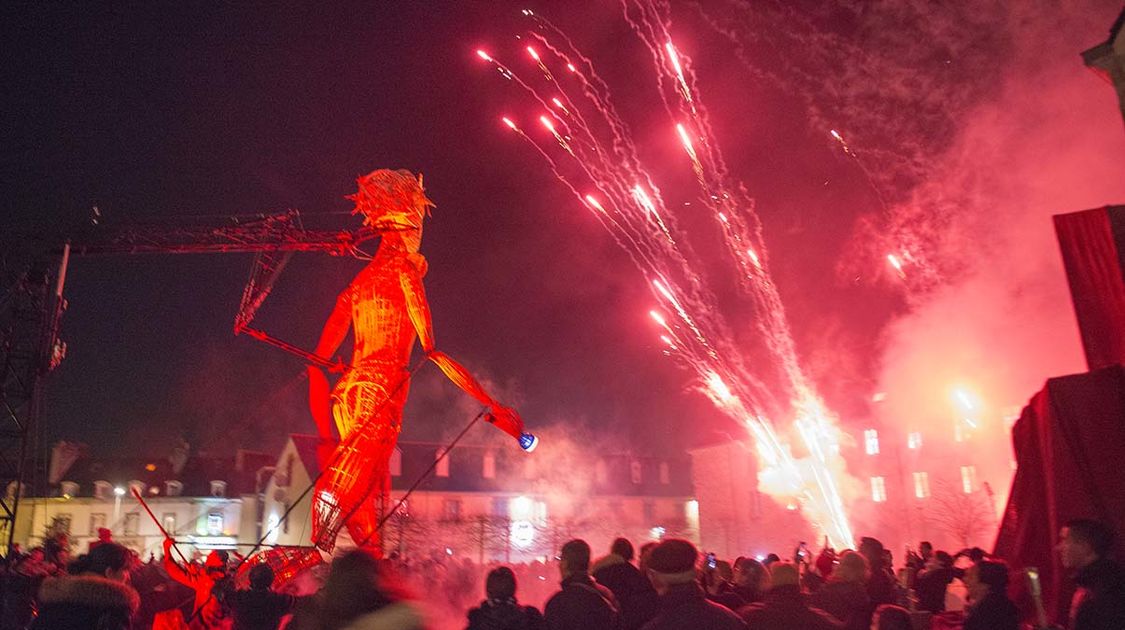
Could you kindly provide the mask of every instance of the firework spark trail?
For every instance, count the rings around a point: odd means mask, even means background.
[[[567,87],[555,79],[541,53],[531,53],[537,68],[563,101],[543,96],[512,69],[484,55],[552,115],[567,131],[561,134],[545,117],[540,120],[602,196],[603,201],[583,192],[560,172],[559,165],[532,137],[520,132],[547,160],[554,173],[598,217],[649,280],[649,290],[677,319],[673,325],[659,312],[651,312],[670,355],[697,374],[701,389],[722,411],[747,427],[771,476],[784,487],[788,496],[798,497],[812,519],[839,547],[853,544],[831,474],[821,465],[828,459],[819,443],[807,449],[817,455],[809,461],[795,459],[768,419],[779,407],[759,379],[745,367],[745,360],[719,310],[714,296],[706,289],[693,254],[675,239],[676,223],[642,164],[627,127],[611,103],[609,89],[566,36],[540,17],[534,16],[541,30],[562,43],[557,44],[542,33],[532,33],[544,49],[571,70],[590,115],[583,112]],[[681,114],[690,122],[697,144],[684,126],[678,129],[710,207],[722,221],[727,242],[736,245],[740,276],[769,278],[756,215],[751,228],[738,211],[753,206],[743,189],[726,184],[727,172],[720,153],[716,152],[705,110],[691,106],[698,100],[688,59],[676,53],[673,45],[662,45],[666,53],[675,55],[674,82],[685,105]],[[773,294],[755,298],[771,312],[763,330],[774,355],[795,357],[790,335],[774,289]],[[798,371],[793,378],[795,360],[783,367],[797,391],[802,409],[821,407]],[[817,431],[805,431],[808,436],[825,434],[822,424],[816,424]],[[562,115],[544,105],[549,98]]]
[[[799,436],[810,456],[807,462],[816,490],[806,510],[818,525],[836,541],[851,544],[853,540],[832,468],[830,457],[841,462],[838,452],[826,455],[825,446],[838,451],[838,431],[827,416],[822,401],[800,366],[792,334],[781,299],[763,258],[766,253],[761,234],[761,223],[746,195],[730,182],[726,165],[705,114],[706,109],[691,87],[696,83],[686,57],[676,50],[669,29],[667,3],[650,0],[625,0],[623,4],[626,19],[651,52],[657,74],[670,73],[678,86],[676,103],[669,103],[666,93],[661,93],[670,116],[688,116],[703,149],[697,152],[682,124],[676,126],[702,188],[704,203],[713,213],[719,225],[729,252],[738,267],[740,284],[760,306],[758,327],[788,382]]]
[[[593,109],[609,140],[604,141],[596,136],[589,125],[584,125],[582,131],[591,135],[584,140],[597,146],[605,142],[612,147],[581,158],[577,165],[603,193],[628,191],[632,197],[633,205],[619,195],[617,207],[633,211],[640,210],[639,216],[656,225],[665,238],[663,243],[649,243],[659,256],[648,259],[652,266],[640,267],[647,277],[664,279],[666,290],[676,296],[673,301],[680,306],[677,314],[682,322],[692,330],[696,344],[676,344],[680,359],[704,378],[705,372],[701,366],[711,363],[730,380],[745,389],[739,394],[760,409],[772,409],[776,404],[761,382],[744,368],[725,323],[711,315],[719,312],[714,307],[715,299],[705,290],[702,280],[685,258],[685,254],[674,237],[675,223],[659,195],[659,190],[641,165],[627,127],[610,102],[609,89],[595,72],[589,60],[575,49],[567,37],[547,21],[537,17],[539,26],[562,44],[557,45],[538,32],[533,34],[542,45],[570,68],[575,68],[576,60],[582,71],[574,70],[581,82],[582,96]],[[646,182],[653,195],[648,195],[641,184],[628,185],[631,179]],[[671,269],[683,280],[677,284],[669,281]],[[693,305],[696,316],[687,315],[684,303]],[[669,299],[662,292],[655,291],[658,299]],[[652,231],[644,228],[641,233],[651,238]],[[558,88],[566,94],[565,86]],[[575,103],[566,95],[567,102]]]
[[[525,133],[517,124],[507,117],[503,117],[502,122],[535,149],[548,165],[552,173],[562,183],[578,198],[586,205],[590,207],[589,195],[584,196],[558,168],[558,164],[550,154],[545,151],[543,147]],[[619,247],[624,250],[638,267],[643,268],[643,264],[637,257],[636,245],[622,239],[623,235],[627,237],[620,225],[602,208],[600,212],[593,213],[595,217],[611,236]]]
[[[751,413],[740,405],[731,405],[727,395],[712,396],[719,405],[734,417],[749,427],[760,445],[759,450],[769,451],[766,462],[782,462],[786,471],[790,486],[800,487],[799,476],[796,464],[769,424],[759,415]],[[706,350],[701,354],[693,353],[688,363],[693,363],[696,371],[704,382],[713,387],[715,382],[714,378],[719,378],[716,370],[706,368],[712,362],[716,364],[715,368],[723,372],[736,386],[748,377],[743,370],[732,369],[710,345],[706,334],[702,332],[676,299],[669,295],[668,287],[664,287],[665,291],[658,291],[671,305],[685,325],[692,329],[694,338]],[[596,107],[614,130],[626,131],[623,124],[613,111],[603,94],[608,94],[608,89],[597,91],[587,89],[585,96],[595,103]],[[629,157],[633,158],[625,163],[640,166],[627,136],[615,136],[614,146],[618,154],[623,147],[629,147]],[[749,264],[760,273],[764,272],[761,260],[750,247],[742,257],[745,266]],[[832,537],[844,544],[850,544],[850,534],[846,530],[846,520],[842,529],[838,524],[841,519],[831,519],[836,521]],[[720,157],[709,153],[709,160],[717,172],[725,174],[725,168]],[[567,62],[568,67],[573,67],[569,55],[552,46],[541,36],[543,43]],[[703,186],[707,186],[702,164],[696,158],[696,171]],[[825,500],[816,501],[807,491],[801,491],[808,505],[814,502],[825,504]],[[682,78],[682,67],[677,67],[678,80],[682,88],[688,85],[687,80]],[[599,176],[590,172],[590,168],[584,164],[582,166],[596,183],[601,181]],[[701,117],[697,116],[692,119],[704,129],[710,128]],[[593,76],[591,64],[583,57],[579,56],[588,70],[586,74]],[[681,130],[681,136],[689,150],[692,145],[685,132]],[[730,220],[723,216],[723,222],[733,229],[738,229],[741,225],[729,226]],[[601,84],[597,81],[584,81],[584,86]],[[681,268],[687,262],[678,257]],[[608,174],[612,177],[614,169],[611,165]],[[723,193],[723,199],[729,199],[729,194]],[[712,199],[720,199],[719,195],[712,195]],[[739,236],[738,241],[750,240]],[[705,392],[711,394],[708,387],[704,387]],[[829,505],[833,503],[830,498],[826,501]],[[705,360],[701,363],[697,362],[701,358]],[[605,188],[599,182],[599,188]],[[712,309],[703,309],[707,312]],[[741,232],[746,232],[744,227]]]
[[[542,35],[535,35],[546,47],[570,67],[574,67],[572,59],[578,59],[585,70],[579,74],[583,84],[585,98],[592,103],[599,116],[605,121],[612,135],[613,153],[620,162],[606,162],[606,151],[601,151],[578,164],[603,192],[608,192],[607,181],[619,182],[614,187],[619,191],[625,187],[629,176],[635,176],[648,181],[654,195],[658,195],[658,189],[641,166],[626,125],[616,112],[609,100],[609,90],[593,70],[589,60],[574,50],[566,50],[554,45]],[[656,224],[667,239],[669,247],[663,252],[676,263],[674,267],[687,273],[689,287],[701,286],[701,280],[678,249],[671,230],[662,217],[668,211],[656,209],[664,203],[658,199],[654,202],[638,183],[630,189],[635,202],[643,209],[645,215],[655,218]],[[678,314],[704,348],[706,356],[716,358],[718,353],[711,345],[708,334],[701,331],[677,300],[671,299]],[[711,296],[692,294],[690,301],[697,304],[714,304]],[[666,276],[667,272],[660,269],[661,264],[656,264],[652,269],[641,269],[648,275]],[[587,125],[581,130],[591,135],[586,139],[588,144],[599,145],[599,141]],[[541,17],[540,22],[565,42],[570,41]],[[759,389],[758,380],[743,373],[739,378],[750,381]],[[729,367],[723,371],[730,374],[741,370]],[[660,293],[669,300],[668,289]],[[730,338],[723,330],[720,335]],[[623,168],[627,175],[621,175]],[[618,204],[625,205],[623,199]],[[709,308],[703,312],[714,311]]]

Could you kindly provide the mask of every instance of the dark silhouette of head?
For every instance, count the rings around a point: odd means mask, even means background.
[[[275,574],[272,568],[266,564],[259,564],[250,569],[249,576],[249,582],[252,589],[259,590],[268,590],[272,585],[275,578]]]
[[[1113,547],[1114,537],[1112,529],[1103,522],[1090,519],[1076,519],[1068,522],[1065,526],[1069,533],[1069,537],[1077,543],[1086,545],[1096,557],[1101,558],[1109,555]]]
[[[562,569],[565,575],[587,574],[589,570],[591,551],[589,544],[585,541],[580,539],[574,539],[564,544],[560,552],[560,557],[562,564]]]
[[[516,578],[513,572],[509,567],[501,566],[489,572],[486,579],[486,593],[489,600],[500,600],[515,599],[517,585]]]
[[[346,627],[350,621],[363,614],[375,611],[397,600],[387,587],[385,573],[378,559],[364,550],[358,549],[340,556],[333,561],[321,592],[325,603],[322,612],[322,627]]]
[[[859,551],[867,560],[871,570],[876,570],[881,569],[884,565],[884,547],[880,540],[870,537],[863,537],[860,542]]]
[[[634,556],[634,550],[630,541],[624,538],[616,538],[611,545],[611,553],[619,556],[623,558],[627,561],[631,561]]]
[[[94,574],[116,580],[125,581],[132,566],[132,554],[127,548],[119,544],[110,542],[103,542],[73,563],[70,568],[71,573],[78,574]]]
[[[733,579],[736,584],[741,587],[750,589],[756,592],[762,592],[768,589],[768,585],[769,573],[766,567],[759,561],[753,558],[745,557],[739,557],[734,564]]]

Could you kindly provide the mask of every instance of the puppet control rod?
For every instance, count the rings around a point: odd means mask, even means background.
[[[266,343],[303,359],[309,363],[322,367],[334,373],[340,373],[352,367],[339,360],[332,361],[274,337],[263,331],[239,324],[235,329],[235,335],[244,333],[255,339]]]

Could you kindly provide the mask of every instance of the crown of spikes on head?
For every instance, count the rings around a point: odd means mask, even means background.
[[[434,207],[433,202],[425,195],[422,175],[415,176],[408,170],[379,169],[356,179],[358,190],[355,194],[345,197],[357,203],[353,214],[362,213],[368,216],[373,227],[377,229],[420,229],[425,216],[429,216],[429,208]]]

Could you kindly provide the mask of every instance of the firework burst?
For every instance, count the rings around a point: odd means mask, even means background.
[[[771,365],[754,365],[737,340],[705,278],[703,260],[692,251],[648,169],[644,167],[629,129],[611,102],[609,88],[567,36],[543,17],[524,11],[534,24],[530,36],[536,45],[525,47],[539,79],[527,78],[483,52],[477,54],[516,84],[543,113],[537,114],[545,133],[524,132],[507,117],[502,121],[543,158],[551,170],[626,251],[645,278],[658,307],[649,312],[666,353],[694,375],[698,388],[725,414],[744,426],[754,441],[760,462],[759,487],[786,504],[799,503],[809,520],[840,549],[854,544],[840,492],[844,472],[836,423],[801,368],[780,296],[769,272],[767,250],[752,198],[729,174],[698,89],[690,57],[677,48],[668,27],[667,5],[657,2],[627,2],[623,13],[637,37],[651,52],[661,102],[669,116],[669,129],[679,137],[697,181],[703,208],[713,217],[744,296],[756,306],[755,330],[770,353]],[[774,369],[781,374],[787,400],[779,402],[757,375]],[[776,419],[788,419],[786,432],[779,431]],[[566,68],[559,82],[551,68]]]

